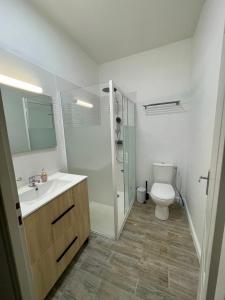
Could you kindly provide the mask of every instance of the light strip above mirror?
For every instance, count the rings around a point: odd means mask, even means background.
[[[36,93],[41,94],[43,93],[43,89],[41,87],[33,85],[29,83],[12,78],[2,74],[0,74],[0,83],[9,86],[17,88],[28,91]]]
[[[90,103],[79,99],[76,99],[76,104],[81,106],[89,108],[93,108],[93,104]]]

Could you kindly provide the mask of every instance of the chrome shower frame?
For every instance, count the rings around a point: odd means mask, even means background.
[[[135,105],[130,99],[128,95],[126,95],[111,79],[109,82],[110,112],[111,143],[112,165],[112,173],[113,187],[114,209],[114,221],[115,239],[118,240],[122,231],[124,225],[131,209],[133,203],[132,202],[125,216],[121,228],[119,228],[118,223],[118,211],[117,190],[116,169],[117,158],[117,154],[116,135],[115,129],[116,127],[116,120],[115,103],[114,94],[118,92],[122,95],[122,98],[125,97],[132,103]],[[122,102],[122,117],[123,115],[123,100]],[[136,118],[134,113],[134,123],[136,123]],[[124,158],[123,157],[123,161],[122,164],[124,162]],[[124,204],[125,202],[125,198],[124,199]],[[123,146],[124,148],[124,143]],[[125,193],[124,196],[125,197]]]

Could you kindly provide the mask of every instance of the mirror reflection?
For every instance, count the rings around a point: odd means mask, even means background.
[[[12,154],[57,147],[55,131],[52,98],[45,95],[36,94],[11,87],[0,85],[1,93],[5,115],[8,134]]]

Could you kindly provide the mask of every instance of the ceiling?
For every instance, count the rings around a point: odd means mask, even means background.
[[[192,36],[196,27],[202,5],[205,0],[62,0],[29,0],[38,10],[71,36],[89,56],[93,58],[99,64],[124,57],[181,40]]]

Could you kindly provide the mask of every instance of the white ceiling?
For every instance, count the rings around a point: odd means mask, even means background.
[[[28,0],[43,14],[69,34],[80,46],[84,51],[98,63],[102,63],[131,55],[143,51],[165,45],[180,40],[187,38],[193,35],[204,0],[62,0]]]

